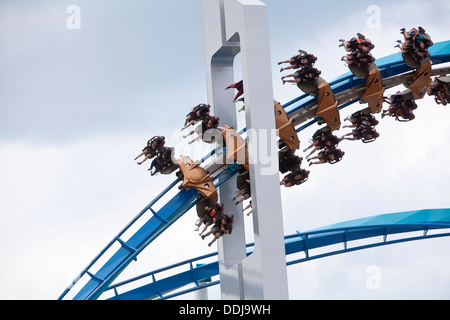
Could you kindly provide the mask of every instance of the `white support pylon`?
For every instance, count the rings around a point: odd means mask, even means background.
[[[278,167],[278,152],[275,123],[268,23],[266,6],[260,0],[202,0],[203,19],[208,99],[215,116],[219,116],[221,125],[237,126],[236,106],[232,102],[234,93],[223,89],[238,80],[233,78],[233,66],[234,58],[240,51],[242,55],[242,72],[244,84],[245,110],[249,156],[254,237],[255,246],[253,254],[246,258],[244,221],[241,206],[235,207],[231,200],[237,190],[234,178],[220,187],[220,201],[224,203],[226,212],[234,214],[235,218],[232,235],[222,237],[219,242],[219,261],[222,299],[288,299],[287,275]]]
[[[228,43],[224,40],[225,36],[225,23],[223,13],[223,0],[202,0],[206,68],[208,101],[211,106],[212,113],[220,118],[221,125],[226,124],[237,129],[236,107],[233,102],[234,94],[233,90],[225,90],[226,87],[233,83],[234,79],[233,66],[234,58],[240,51],[239,45],[234,43]],[[227,214],[234,214],[234,220],[232,237],[223,237],[218,241],[219,253],[219,265],[221,281],[221,295],[224,300],[244,299],[242,287],[241,274],[238,269],[241,262],[246,257],[244,221],[242,211],[242,205],[236,206],[232,200],[237,191],[235,179],[231,179],[220,186],[219,192],[220,200],[224,205]]]

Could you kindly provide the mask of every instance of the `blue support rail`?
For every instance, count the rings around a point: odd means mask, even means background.
[[[295,264],[338,254],[403,242],[450,236],[450,232],[446,232],[430,235],[428,230],[437,230],[450,229],[450,209],[426,209],[399,213],[385,214],[343,222],[305,232],[301,232],[285,237],[285,248],[287,256],[304,252],[304,258],[287,261],[288,266]],[[217,253],[207,255],[175,264],[149,273],[112,286],[108,290],[114,289],[116,295],[109,300],[136,300],[160,298],[165,299],[203,288],[197,284],[196,280],[213,277],[219,274],[218,261],[206,263],[200,267],[192,268],[192,263],[206,260],[215,257]],[[119,294],[117,292],[120,287],[142,279],[150,276],[153,282]],[[156,281],[157,275],[168,270],[181,267],[186,265],[186,271]],[[382,236],[382,240],[358,246],[349,247],[352,241],[371,238]],[[331,250],[327,252],[315,254],[312,250],[336,244],[342,244],[344,248]],[[403,234],[403,238],[388,241],[388,236]],[[174,293],[172,291],[192,284],[196,286]],[[411,232],[422,231],[422,236],[407,236]],[[248,255],[252,254],[254,244],[248,244]],[[213,284],[219,284],[218,280]]]

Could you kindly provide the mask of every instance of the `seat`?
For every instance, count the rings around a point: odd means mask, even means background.
[[[206,207],[211,205],[216,202],[218,202],[218,197],[215,197],[205,198],[199,194],[199,195],[197,198],[198,201],[196,205],[197,216],[200,218],[204,216],[206,213],[205,209]]]
[[[435,79],[439,82],[444,83],[448,85],[450,84],[450,76],[441,76],[443,77],[438,77]]]
[[[430,85],[432,81],[431,78],[431,63],[430,59],[426,59],[415,72],[412,82],[407,85],[407,88],[411,91],[414,100],[417,100],[423,98],[425,94],[427,89]]]
[[[329,84],[324,80],[320,78],[322,80],[318,87],[318,102],[319,106],[316,115],[322,117],[332,131],[339,129],[341,124],[339,111],[338,107],[339,103],[336,99],[334,94]]]
[[[353,74],[357,77],[361,79],[365,79],[376,66],[374,63],[373,63],[368,66],[358,66],[357,64],[353,63],[351,64],[349,64],[348,67]]]
[[[232,164],[235,162],[241,164],[247,171],[249,167],[248,156],[248,149],[247,144],[239,134],[232,128],[226,125],[225,125],[221,132],[222,132],[224,146],[226,146],[226,164]]]
[[[275,116],[277,134],[284,143],[290,150],[299,149],[300,147],[300,142],[292,120],[289,117],[285,110],[280,103],[274,100]]]
[[[404,61],[407,66],[413,69],[416,69],[420,67],[421,65],[421,61],[415,58],[408,52],[404,53],[402,53],[402,57]]]
[[[370,110],[372,114],[379,113],[382,109],[383,101],[383,97],[385,90],[383,83],[382,77],[379,68],[374,64],[372,69],[369,73],[366,79],[366,88],[365,92],[361,98],[362,101],[368,103]]]
[[[320,76],[319,78],[313,81],[305,81],[307,82],[301,81],[297,83],[297,87],[305,93],[310,95],[313,96],[317,96],[317,91],[321,81],[321,80]]]
[[[198,163],[193,161],[187,156],[182,156],[178,161],[178,166],[184,178],[182,185],[183,188],[188,188],[192,187],[196,189],[201,195],[207,198],[212,198],[218,196],[217,190],[215,186],[212,182],[212,178]]]

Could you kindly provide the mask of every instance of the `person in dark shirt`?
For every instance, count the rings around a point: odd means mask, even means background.
[[[136,160],[142,156],[146,155],[145,156],[143,160],[139,162],[136,163],[140,165],[147,160],[152,158],[156,156],[160,150],[164,147],[165,141],[165,137],[163,136],[156,136],[149,140],[148,139],[147,145],[142,151],[134,160]]]
[[[351,133],[346,134],[341,137],[341,140],[360,140],[364,143],[367,143],[375,141],[379,136],[379,133],[372,127],[360,126],[353,129]]]
[[[204,225],[204,226],[203,230],[198,234],[201,236],[213,222],[214,218],[214,217],[223,215],[223,204],[219,203],[214,203],[209,206],[206,207],[205,210],[206,213],[200,218],[200,222],[198,226],[194,231],[198,231],[202,224]]]
[[[173,165],[172,158],[173,148],[163,147],[164,148],[160,149],[156,157],[152,162],[151,167],[147,170],[150,171],[154,168],[154,171],[150,173],[152,176],[156,174]]]
[[[209,117],[210,107],[210,105],[204,104],[200,104],[193,108],[192,108],[190,113],[186,116],[185,125],[181,130],[183,130],[196,123],[196,122],[204,120]]]
[[[220,118],[218,117],[210,116],[205,119],[204,119],[199,127],[193,130],[188,134],[183,136],[183,138],[187,138],[188,136],[192,135],[197,132],[199,135],[189,142],[189,144],[191,144],[201,138],[202,138],[206,131],[210,129],[214,129],[218,128]]]
[[[234,216],[232,215],[223,214],[219,217],[215,217],[214,220],[214,225],[211,229],[206,235],[202,235],[202,239],[204,239],[210,235],[214,235],[214,237],[210,243],[208,243],[208,246],[211,246],[214,242],[225,234],[231,234],[233,228]]]
[[[299,185],[307,181],[310,172],[304,169],[298,169],[294,171],[293,171],[284,177],[284,178],[280,183],[280,185],[283,185],[288,188],[297,185]]]
[[[298,69],[307,66],[313,66],[317,59],[317,57],[302,50],[299,50],[299,54],[295,56],[294,55],[291,59],[279,62],[278,65],[284,64],[289,62],[290,66],[283,68],[280,69],[280,72],[291,69]]]
[[[327,163],[334,164],[342,160],[342,159],[345,154],[345,152],[344,152],[339,149],[335,148],[330,148],[332,149],[325,148],[325,149],[321,151],[318,155],[309,159],[308,159],[310,167],[311,165]],[[319,160],[315,162],[311,161],[315,159]]]

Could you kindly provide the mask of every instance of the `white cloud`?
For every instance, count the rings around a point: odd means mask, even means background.
[[[141,150],[140,140],[135,137],[100,136],[68,145],[34,145],[27,143],[1,143],[0,179],[0,210],[2,220],[0,238],[3,244],[0,248],[3,259],[1,265],[1,298],[36,299],[55,299],[69,282],[66,270],[78,269],[77,273],[120,231],[121,227],[130,221],[152,198],[158,191],[161,184],[170,183],[163,177],[151,177],[145,167],[138,167],[133,159]],[[35,290],[22,291],[25,284]],[[19,286],[12,278],[21,279]]]

